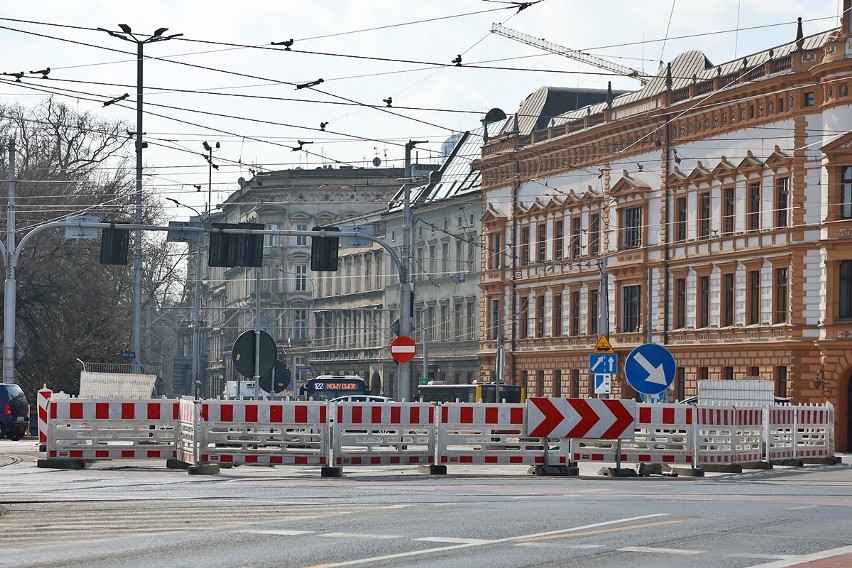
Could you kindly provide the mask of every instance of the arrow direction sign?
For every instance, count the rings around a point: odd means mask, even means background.
[[[618,366],[618,356],[614,354],[600,354],[594,353],[589,355],[589,368],[591,373],[596,374],[615,374]]]
[[[575,399],[532,397],[527,400],[527,436],[532,437],[565,438],[609,439],[633,438],[636,410],[636,401],[624,399]]]
[[[626,359],[624,365],[624,370],[627,381],[633,389],[642,394],[657,394],[667,389],[672,383],[675,377],[676,367],[674,357],[666,348],[655,344],[644,344],[633,349]]]

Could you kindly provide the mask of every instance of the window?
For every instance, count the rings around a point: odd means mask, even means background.
[[[545,262],[546,258],[546,224],[542,223],[537,226],[537,256],[536,260],[540,263]]]
[[[571,239],[571,258],[575,259],[582,256],[581,237],[582,237],[581,220],[580,216],[572,218]]]
[[[749,184],[748,189],[747,227],[748,231],[758,231],[760,228],[761,192],[759,182],[754,182]]]
[[[573,291],[571,294],[571,305],[570,336],[578,336],[580,332],[580,291]]]
[[[500,300],[495,298],[496,299],[491,299],[491,303],[489,327],[489,331],[488,336],[490,340],[494,340],[498,339],[500,324]]]
[[[436,243],[429,243],[429,276],[432,277],[436,276],[437,270],[437,250]]]
[[[752,325],[760,323],[760,270],[748,271],[748,324]]]
[[[844,166],[841,170],[840,213],[840,219],[852,219],[852,166]]]
[[[735,291],[735,275],[732,273],[723,274],[723,296],[722,319],[721,326],[730,326],[734,325]]]
[[[698,215],[699,219],[698,230],[698,237],[702,239],[708,238],[710,234],[710,221],[711,201],[709,192],[703,192],[698,195],[698,204],[699,208]]]
[[[775,395],[779,397],[787,397],[787,366],[776,366],[775,389]]]
[[[300,264],[295,266],[296,274],[295,287],[295,291],[300,292],[307,292],[307,264]]]
[[[563,259],[564,230],[564,220],[559,220],[554,222],[554,251],[553,258],[556,260]]]
[[[775,186],[776,220],[776,228],[783,228],[788,226],[789,191],[789,177],[776,178]]]
[[[449,249],[449,242],[443,242],[442,245],[441,270],[442,273],[441,276],[447,276],[449,272]]]
[[[571,381],[570,390],[570,394],[571,398],[580,398],[580,373],[579,369],[573,369],[571,372],[571,376],[570,383]]]
[[[735,224],[735,190],[731,187],[723,188],[723,207],[722,234],[729,235],[734,232]]]
[[[523,339],[529,337],[529,298],[523,297],[520,302],[520,307],[518,316],[519,320],[518,324],[519,326],[519,337]]]
[[[562,387],[562,383],[561,370],[553,370],[553,388],[552,397],[561,397]]]
[[[775,323],[783,323],[787,322],[788,294],[788,270],[786,266],[775,270],[775,291],[776,295],[775,302]]]
[[[621,289],[621,323],[619,331],[631,333],[639,331],[640,321],[640,307],[641,285],[624,285]]]
[[[302,309],[294,310],[294,339],[303,340],[307,339],[307,310]]]
[[[838,317],[845,319],[852,318],[852,260],[845,260],[840,262],[839,285],[839,310]]]
[[[563,301],[562,292],[554,293],[553,299],[552,314],[552,336],[557,337],[562,335],[562,303]]]
[[[456,236],[456,248],[455,252],[456,256],[456,268],[458,272],[466,272],[466,268],[464,260],[464,239],[460,236]]]
[[[545,318],[544,316],[545,312],[545,295],[539,295],[536,299],[536,311],[535,315],[536,325],[536,337],[540,338],[544,338]]]
[[[675,204],[676,210],[675,233],[675,240],[679,242],[685,241],[687,237],[687,223],[688,201],[686,197],[678,197]]]
[[[535,388],[536,396],[540,397],[544,396],[544,371],[539,369],[536,373],[536,383]]]
[[[590,254],[593,256],[597,256],[600,252],[600,215],[595,213],[590,215],[589,245],[590,249]]]
[[[590,335],[598,335],[599,306],[599,291],[595,289],[589,291],[588,333]]]
[[[489,237],[490,242],[489,247],[489,261],[488,268],[493,270],[501,268],[502,262],[502,241],[500,233],[492,233]]]
[[[623,210],[622,215],[622,248],[627,249],[637,248],[641,246],[641,207],[632,207]]]
[[[677,329],[683,329],[686,325],[686,278],[677,278],[675,281],[675,323],[674,327]]]
[[[521,227],[521,244],[520,259],[521,265],[530,265],[530,227]]]
[[[279,242],[279,235],[269,234],[264,236],[264,246],[273,247],[278,246]],[[276,224],[270,224],[266,226],[266,229],[271,230],[278,230],[279,226]]]
[[[734,378],[734,368],[730,366],[726,366],[722,368],[722,380],[733,380]]]
[[[815,92],[813,91],[808,91],[810,92],[805,92],[804,97],[804,106],[814,106],[816,101],[815,100]]]
[[[676,367],[675,382],[674,380],[675,388],[675,395],[677,400],[683,400],[685,397],[685,367]]]
[[[308,237],[305,235],[296,235],[296,246],[308,246]],[[308,229],[307,224],[299,223],[295,225],[295,229],[299,231],[307,231]]]
[[[468,300],[466,303],[466,339],[471,340],[475,338],[477,315],[474,301]]]
[[[698,370],[698,379],[701,380],[708,380],[709,378],[709,368],[707,367],[699,367]]]
[[[710,281],[710,276],[701,276],[698,280],[698,295],[699,293],[698,302],[697,327],[709,327]]]

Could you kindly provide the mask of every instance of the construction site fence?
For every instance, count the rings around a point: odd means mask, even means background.
[[[190,398],[141,400],[79,399],[44,389],[38,393],[39,439],[49,458],[89,461],[120,459],[175,459],[188,464],[254,464],[310,466],[417,465],[425,466],[496,465],[566,466],[579,462],[665,464],[697,468],[714,464],[742,464],[759,461],[822,459],[834,457],[834,409],[832,405],[799,405],[743,406],[637,403],[633,437],[619,440],[527,437],[527,405],[506,403],[341,402],[256,400],[194,400]]]

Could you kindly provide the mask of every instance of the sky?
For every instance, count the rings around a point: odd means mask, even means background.
[[[135,131],[137,66],[136,46],[97,29],[117,31],[125,23],[142,40],[161,27],[181,36],[145,45],[144,77],[145,189],[163,198],[176,199],[186,207],[162,200],[168,218],[185,219],[211,205],[214,209],[238,188],[238,178],[250,179],[255,171],[347,165],[358,167],[403,167],[405,141],[420,140],[413,161],[438,163],[441,145],[454,133],[478,128],[483,115],[494,106],[514,114],[525,97],[542,86],[592,88],[637,89],[639,82],[490,32],[494,23],[549,42],[598,56],[620,65],[651,73],[683,51],[700,49],[715,65],[794,40],[797,18],[802,17],[805,36],[837,27],[843,0],[595,0],[542,0],[519,11],[518,3],[492,0],[251,0],[246,2],[153,0],[131,2],[108,0],[0,0],[0,73],[27,72],[19,84],[11,76],[0,76],[0,104],[33,107],[50,96],[73,108],[107,120],[124,121]],[[211,185],[203,142],[214,147]],[[128,98],[105,107],[103,103],[128,93]],[[47,79],[29,72],[49,68]],[[272,44],[294,40],[289,50]]]

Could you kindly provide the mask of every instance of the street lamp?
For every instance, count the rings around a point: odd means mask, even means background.
[[[192,382],[190,389],[190,394],[194,400],[197,396],[197,386],[200,381],[200,277],[201,255],[201,237],[199,234],[196,243],[196,264],[194,274],[193,315],[192,314],[193,328],[193,332],[191,348],[192,352],[191,372]],[[190,209],[196,213],[200,219],[203,217],[199,211],[192,206],[186,205],[173,198],[166,197],[165,199],[174,203],[179,206]]]
[[[135,224],[142,225],[142,150],[148,145],[142,142],[143,108],[143,48],[145,44],[166,41],[184,34],[163,35],[169,28],[159,28],[151,35],[144,39],[139,39],[127,24],[119,24],[120,33],[102,28],[97,29],[112,36],[137,45],[137,92],[136,105],[137,109],[136,130],[136,181],[135,204]],[[134,367],[138,368],[141,349],[140,329],[141,325],[142,267],[142,231],[138,228],[135,232],[133,306],[132,341]]]
[[[213,149],[207,141],[203,141],[203,148],[207,151],[207,155],[204,156],[208,163],[208,198],[206,210],[209,218],[209,213],[212,209],[212,169],[218,169],[220,167],[212,162],[212,157]],[[220,148],[220,143],[216,141],[215,146],[216,150]]]

